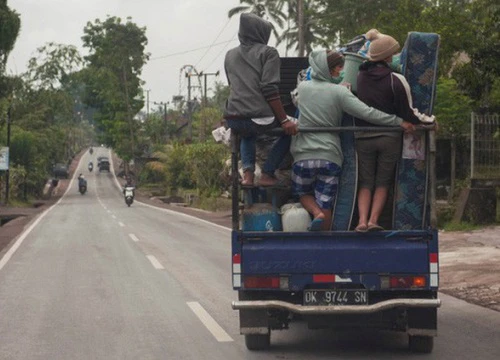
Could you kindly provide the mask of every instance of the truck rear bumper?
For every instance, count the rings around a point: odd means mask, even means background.
[[[368,314],[396,308],[439,308],[441,304],[441,299],[392,299],[369,305],[352,305],[330,306],[306,306],[275,300],[240,301],[232,301],[232,308],[235,310],[256,310],[273,309],[284,310],[303,315],[330,314]]]

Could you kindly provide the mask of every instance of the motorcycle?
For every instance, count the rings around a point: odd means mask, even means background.
[[[125,199],[125,202],[129,208],[133,202],[134,198],[134,187],[128,186],[126,187],[125,187],[123,191]]]
[[[88,165],[88,168],[89,172],[92,172],[93,168],[93,164],[91,161]]]
[[[79,192],[83,195],[86,193],[87,189],[87,182],[84,178],[82,174],[80,174],[80,176],[78,178],[78,186]]]
[[[92,156],[93,152],[93,148],[91,147],[89,151],[89,152]]]

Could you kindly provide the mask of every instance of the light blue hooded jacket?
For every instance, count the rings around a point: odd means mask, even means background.
[[[403,120],[395,115],[390,115],[368,106],[359,100],[344,86],[334,84],[327,63],[327,52],[323,50],[314,50],[309,57],[309,62],[312,69],[310,81],[302,81],[298,87],[299,101],[299,134],[292,137],[291,152],[295,162],[300,161],[317,159],[330,161],[341,167],[343,158],[339,133],[300,133],[300,127],[340,127],[343,113],[344,112],[375,124],[387,126],[399,126]]]

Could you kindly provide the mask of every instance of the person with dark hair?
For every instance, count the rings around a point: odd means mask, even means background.
[[[356,230],[360,232],[369,231],[379,231],[383,229],[378,222],[388,197],[389,187],[393,184],[396,166],[401,156],[402,146],[402,134],[398,132],[356,132],[356,148],[358,156],[359,181],[358,202],[359,221]],[[412,105],[412,100],[409,85],[404,76],[392,71],[390,67],[393,56],[401,49],[399,44],[392,36],[379,34],[377,38],[372,41],[368,50],[369,60],[361,65],[357,80],[357,97],[366,104],[389,114],[393,114],[413,124],[426,123],[433,123],[434,117],[430,117],[420,113]],[[356,126],[374,126],[361,119],[356,119]]]
[[[328,50],[314,50],[309,56],[309,61],[311,68],[311,80],[302,82],[298,87],[299,100],[298,104],[300,112],[298,121],[299,127],[299,134],[292,138],[291,150],[294,160],[292,172],[292,193],[299,198],[302,206],[314,217],[309,230],[329,230],[332,222],[332,209],[337,191],[338,179],[341,173],[343,158],[339,134],[334,132],[313,132],[301,133],[300,127],[340,127],[344,112],[377,124],[389,126],[400,126],[407,131],[414,131],[413,125],[394,115],[387,114],[366,105],[357,99],[346,86],[337,84],[339,76],[344,64],[344,58],[341,53]]]
[[[224,118],[228,127],[233,131],[241,136],[240,150],[243,169],[243,178],[241,184],[247,186],[253,186],[256,156],[256,141],[257,135],[279,126],[285,131],[276,142],[272,148],[263,166],[259,186],[274,186],[278,181],[274,174],[282,160],[289,151],[290,143],[290,135],[297,134],[297,126],[286,114],[281,101],[278,86],[280,82],[280,60],[278,52],[275,48],[267,45],[272,31],[272,24],[254,14],[245,13],[240,16],[239,39],[241,45],[228,51],[226,55],[224,64],[230,90],[229,96],[224,113]]]

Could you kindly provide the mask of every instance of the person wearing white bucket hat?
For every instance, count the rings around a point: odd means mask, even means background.
[[[393,182],[396,165],[401,156],[402,146],[402,132],[356,132],[356,148],[358,156],[359,181],[358,202],[359,221],[355,230],[360,232],[384,230],[378,222],[387,200],[389,189]],[[428,116],[420,113],[412,105],[412,99],[409,84],[403,76],[392,71],[389,65],[392,61],[392,56],[399,51],[400,45],[394,38],[388,35],[379,34],[375,40],[370,44],[368,52],[369,60],[361,65],[357,80],[357,92],[358,98],[368,105],[387,113],[396,115],[413,124],[434,123],[434,116]],[[356,119],[356,126],[374,126],[361,119]]]

